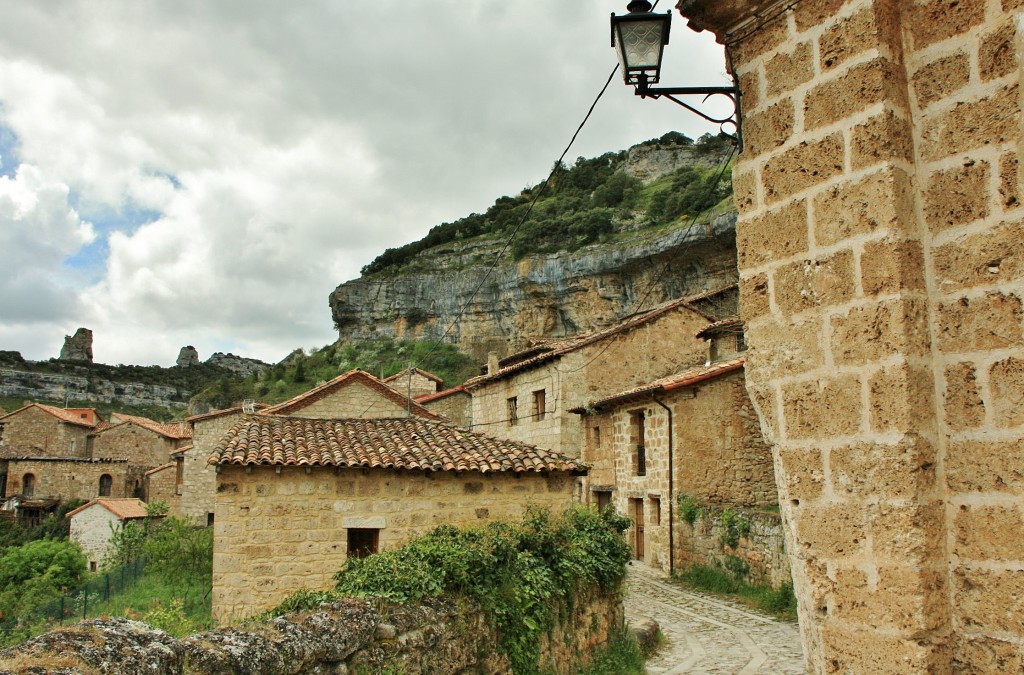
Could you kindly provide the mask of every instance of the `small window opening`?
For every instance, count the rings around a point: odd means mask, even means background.
[[[603,512],[611,503],[611,492],[606,490],[595,492],[598,510]]]
[[[646,459],[645,436],[645,414],[639,411],[632,414],[632,420],[636,445],[636,456],[635,469],[637,477],[646,475]]]
[[[34,475],[30,473],[23,475],[22,484],[22,489],[21,494],[25,497],[30,497],[34,496],[36,484],[36,479]]]
[[[601,447],[601,430],[600,426],[596,425],[593,428],[593,433],[594,447],[599,448]]]
[[[112,489],[112,476],[108,474],[103,474],[99,480],[99,497],[110,497]]]
[[[533,415],[535,420],[538,421],[545,419],[546,407],[546,390],[543,389],[533,392]]]
[[[214,524],[214,513],[212,512],[208,512],[207,517],[207,526],[211,528]]]
[[[660,497],[651,497],[649,500],[649,506],[652,516],[651,520],[653,525],[661,525],[661,501]]]
[[[377,553],[378,549],[379,535],[379,529],[361,528],[349,528],[347,531],[348,547],[348,557],[353,558],[362,558]]]
[[[507,418],[509,426],[515,426],[518,422],[517,397],[511,397],[507,399]]]

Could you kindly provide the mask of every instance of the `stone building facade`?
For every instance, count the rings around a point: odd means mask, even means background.
[[[142,520],[147,517],[146,504],[137,499],[97,498],[65,514],[70,521],[70,539],[79,544],[88,561],[89,571],[96,572],[100,568],[107,553],[113,534],[127,522],[135,520]]]
[[[441,524],[466,525],[521,516],[528,504],[560,510],[572,502],[581,465],[562,455],[522,444],[494,439],[443,423],[416,417],[331,420],[258,415],[241,420],[220,443],[210,461],[218,467],[213,574],[213,617],[223,624],[272,608],[289,594],[301,589],[326,589],[333,586],[333,576],[348,557],[397,547]]]
[[[282,403],[259,410],[259,415],[284,415],[324,419],[400,417],[412,415],[433,419],[438,417],[419,404],[396,392],[374,376],[361,370],[352,370]]]
[[[465,428],[470,428],[472,421],[471,412],[472,396],[464,386],[459,386],[438,393],[419,396],[415,400],[426,409],[436,414],[457,426]]]
[[[411,397],[415,399],[424,396],[432,395],[442,391],[444,380],[438,376],[418,368],[412,368],[398,373],[382,380],[384,384],[403,396],[409,396],[411,391]]]
[[[1022,31],[1019,0],[807,0],[788,4],[759,1],[681,0],[680,9],[692,27],[711,29],[725,45],[742,92],[744,146],[734,169],[741,307],[748,331],[747,385],[773,449],[808,667],[812,672],[1020,672],[1024,639],[1024,545],[1020,536],[1024,487],[1024,325],[1024,260],[1020,171]]]
[[[695,336],[697,331],[711,323],[713,317],[700,308],[700,302],[716,296],[728,296],[734,286],[674,301],[630,318],[611,328],[565,340],[539,342],[523,351],[489,365],[487,374],[471,379],[464,385],[472,395],[472,428],[495,436],[530,443],[579,457],[584,442],[583,429],[579,418],[565,412],[596,399],[703,362],[706,354],[706,344]]]
[[[31,403],[0,418],[0,445],[11,447],[35,456],[58,457],[88,457],[87,437],[102,420],[93,409],[63,409],[36,403]]]

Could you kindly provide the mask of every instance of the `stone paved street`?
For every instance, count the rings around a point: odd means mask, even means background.
[[[666,581],[664,576],[642,564],[629,566],[625,604],[627,619],[638,616],[646,616],[657,621],[667,641],[647,663],[648,674],[696,673],[737,674],[796,674],[805,672],[798,628],[793,624],[777,621],[748,611],[728,602],[687,591]]]

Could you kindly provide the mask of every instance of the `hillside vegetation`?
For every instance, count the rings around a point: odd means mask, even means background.
[[[731,175],[727,168],[719,181],[719,172],[698,167],[683,167],[645,185],[624,171],[626,151],[607,153],[595,158],[578,158],[573,166],[557,165],[546,188],[542,182],[526,188],[518,196],[502,196],[483,214],[475,213],[455,221],[434,226],[423,239],[395,248],[389,248],[362,269],[363,275],[399,272],[419,254],[437,246],[481,238],[508,238],[523,219],[535,197],[539,197],[529,218],[522,224],[512,245],[512,255],[518,259],[531,254],[558,252],[608,239],[617,233],[655,227],[692,218],[702,211],[715,205],[731,194]],[[724,155],[730,145],[727,139],[707,134],[695,141],[675,131],[641,145],[672,146],[692,146],[700,156]]]

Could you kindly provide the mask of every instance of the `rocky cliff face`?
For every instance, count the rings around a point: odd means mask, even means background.
[[[487,265],[502,243],[498,241],[477,242],[472,246],[428,251],[434,270],[400,274],[381,274],[345,282],[331,294],[329,301],[341,342],[378,338],[429,339],[455,343],[482,361],[490,350],[504,355],[522,347],[530,338],[567,336],[612,325],[624,316],[670,299],[736,282],[735,212],[726,212],[704,224],[653,233],[638,233],[634,238],[557,254],[531,257],[498,265],[487,277]]]

